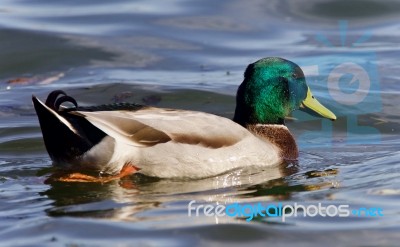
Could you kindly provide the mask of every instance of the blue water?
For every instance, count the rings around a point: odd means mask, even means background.
[[[0,201],[0,246],[133,246],[148,245],[171,246],[205,245],[346,246],[398,246],[400,226],[400,187],[399,95],[399,16],[400,4],[396,1],[359,0],[235,1],[158,1],[98,1],[2,0],[0,7]],[[336,113],[338,120],[333,123],[296,111],[286,123],[296,137],[300,150],[299,163],[255,171],[239,170],[211,178],[192,181],[149,178],[136,175],[122,180],[104,184],[61,183],[45,184],[51,162],[44,147],[38,122],[31,101],[32,93],[43,100],[51,90],[63,89],[76,98],[81,105],[88,105],[128,101],[156,106],[198,110],[232,118],[235,105],[235,94],[247,64],[267,56],[280,56],[298,63],[306,73],[308,83],[317,98]],[[284,223],[280,218],[259,217],[249,222],[243,217],[188,217],[188,202],[196,200],[196,205],[277,203],[290,204],[296,203],[333,205],[348,204],[352,210],[362,208],[382,208],[383,216],[357,217],[290,217]]]

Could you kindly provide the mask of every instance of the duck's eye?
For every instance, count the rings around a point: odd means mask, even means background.
[[[295,72],[294,74],[293,72],[292,77],[297,78],[297,74]]]

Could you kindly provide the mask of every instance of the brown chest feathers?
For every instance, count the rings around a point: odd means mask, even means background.
[[[286,160],[296,160],[298,157],[298,149],[294,138],[286,126],[282,125],[266,125],[258,124],[256,125],[248,125],[247,128],[250,131],[261,138],[265,139],[277,146],[280,150],[280,155]]]

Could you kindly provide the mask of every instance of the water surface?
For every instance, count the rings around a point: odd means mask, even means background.
[[[322,246],[396,246],[399,240],[400,165],[399,116],[399,34],[398,13],[400,6],[399,1],[259,1],[133,1],[51,1],[5,0],[0,7],[0,196],[0,239],[3,246],[111,246],[161,245],[166,246],[210,245],[229,245]],[[156,106],[198,110],[229,117],[233,115],[236,90],[241,81],[246,65],[266,56],[280,56],[298,63],[306,72],[308,83],[317,97],[340,117],[334,123],[297,112],[286,123],[295,135],[301,151],[298,164],[287,164],[263,170],[239,170],[211,178],[191,181],[150,178],[138,175],[104,184],[66,183],[45,184],[51,162],[44,147],[38,122],[31,101],[32,93],[43,99],[54,89],[63,89],[76,98],[81,105],[127,102],[143,103]],[[188,203],[194,199],[198,203],[220,204],[239,203],[293,203],[337,205],[350,204],[352,209],[378,207],[383,209],[384,217],[292,217],[283,222],[278,218],[259,217],[248,223],[243,217],[188,217]],[[369,84],[365,87],[365,71]]]

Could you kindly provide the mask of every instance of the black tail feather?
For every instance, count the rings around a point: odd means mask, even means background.
[[[55,103],[57,99],[60,95],[67,95],[64,91],[60,90],[54,90],[56,91],[52,91],[48,96],[45,103],[46,105],[47,106],[54,110],[56,110],[54,106],[55,106]]]
[[[48,95],[48,96],[45,103],[48,107],[57,112],[59,112],[59,109],[62,104],[66,102],[68,102],[72,103],[75,107],[75,109],[78,108],[78,105],[75,99],[67,95],[64,91],[60,90],[56,90],[52,92]],[[58,96],[63,95],[60,97]]]
[[[83,117],[68,113],[74,109],[68,109],[68,111],[63,111],[59,109],[61,104],[67,102],[73,103],[75,107],[78,107],[77,101],[71,97],[61,90],[57,90],[50,93],[44,105],[40,100],[33,96],[32,99],[39,121],[42,132],[45,145],[48,152],[53,161],[58,162],[72,162],[77,158],[89,150],[106,136],[106,134],[91,124]]]

